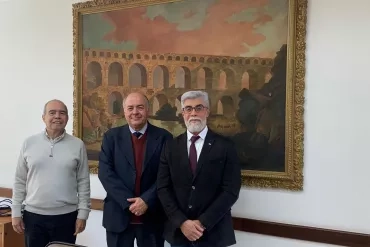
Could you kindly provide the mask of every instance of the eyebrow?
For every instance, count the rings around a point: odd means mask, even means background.
[[[136,106],[136,107],[140,106],[144,106],[144,104],[138,104],[140,105],[127,105],[127,107],[135,107]]]
[[[50,112],[58,112],[56,111],[61,112],[68,112],[65,110],[56,110],[52,109],[52,110],[47,111]]]
[[[199,105],[195,105],[194,107],[202,106],[205,106],[202,104],[197,104]],[[184,108],[189,107],[193,107],[192,105],[188,105],[184,106]]]

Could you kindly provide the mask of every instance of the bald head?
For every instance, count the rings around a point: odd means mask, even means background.
[[[144,94],[140,92],[133,92],[129,94],[123,99],[122,107],[123,106],[124,109],[125,107],[125,103],[128,99],[129,101],[133,98],[138,98],[142,100],[145,104],[144,104],[146,109],[150,108],[149,107],[149,101],[145,94]]]
[[[67,115],[68,115],[68,109],[64,102],[61,102],[63,101],[56,99],[52,99],[54,100],[51,100],[45,103],[43,111],[43,115],[44,115],[48,112],[47,111],[49,104],[54,103],[58,103],[62,105]]]
[[[55,99],[49,101],[45,104],[43,113],[42,118],[44,122],[46,125],[46,129],[48,134],[51,138],[55,138],[63,133],[66,125],[68,121],[68,111],[66,106],[62,101]]]
[[[137,131],[138,131],[144,127],[147,122],[147,118],[149,113],[149,102],[147,97],[143,94],[139,92],[134,92],[132,93],[131,93],[125,98],[123,102],[123,106],[125,118],[127,122],[130,126],[131,127]]]

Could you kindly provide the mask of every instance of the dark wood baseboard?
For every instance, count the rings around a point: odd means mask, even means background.
[[[265,221],[253,219],[233,217],[234,229],[240,231],[284,238],[307,241],[321,243],[352,247],[370,247],[370,235],[366,234],[327,229],[305,226],[295,225]],[[92,210],[103,210],[103,200],[92,198]],[[12,190],[8,188],[0,188],[0,197],[4,197],[11,198],[12,194]]]
[[[251,219],[233,217],[234,225],[234,229],[247,232],[265,235],[285,238],[313,242],[337,245],[341,246],[356,247],[370,247],[370,235],[366,234],[329,229],[289,224],[273,222]]]

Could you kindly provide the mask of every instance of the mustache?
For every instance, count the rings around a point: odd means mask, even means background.
[[[202,120],[201,118],[192,117],[188,119],[188,123],[189,122],[193,120],[203,121]]]

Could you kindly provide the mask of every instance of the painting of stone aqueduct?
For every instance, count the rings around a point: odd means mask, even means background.
[[[269,110],[260,107],[273,99],[271,87],[272,70],[274,66],[274,60],[269,58],[247,57],[227,57],[166,54],[155,54],[136,52],[120,52],[107,50],[85,49],[84,53],[83,84],[83,132],[84,140],[88,147],[90,159],[97,159],[104,132],[110,128],[122,125],[126,123],[123,116],[122,101],[127,94],[133,91],[141,91],[147,96],[150,102],[149,121],[156,125],[167,129],[176,136],[186,130],[181,114],[180,96],[188,90],[198,89],[208,91],[210,98],[210,108],[209,127],[213,130],[234,139],[238,144],[249,147],[256,155],[260,155],[261,145],[269,145],[268,137],[274,139],[274,130],[279,136],[284,129],[284,118],[280,119],[280,129],[269,122],[273,116]],[[245,143],[249,139],[252,143]],[[251,145],[255,147],[251,149]]]
[[[104,105],[102,109],[106,110],[110,119],[120,117],[122,113],[121,103],[126,93],[134,89],[139,90],[146,94],[151,103],[150,114],[152,118],[163,120],[178,120],[178,116],[181,112],[180,97],[186,90],[197,89],[206,90],[211,96],[211,115],[222,115],[226,117],[234,117],[238,105],[237,96],[242,88],[254,90],[261,88],[271,75],[270,70],[273,63],[273,59],[247,58],[222,58],[210,56],[190,56],[135,53],[120,53],[112,51],[85,50],[84,55],[85,62],[84,73],[84,91],[88,97],[95,93],[104,99]]]
[[[75,82],[78,93],[75,101],[78,106],[77,130],[87,147],[89,160],[96,168],[103,134],[109,129],[126,124],[122,107],[123,100],[130,92],[140,91],[146,95],[149,100],[149,121],[153,124],[169,130],[175,137],[186,130],[183,120],[180,99],[183,93],[190,90],[204,90],[210,95],[210,115],[207,121],[209,128],[231,139],[235,142],[243,170],[251,171],[286,172],[285,152],[286,142],[286,128],[288,31],[289,6],[292,6],[293,0],[203,0],[153,1],[133,0],[129,7],[124,0],[115,2],[111,8],[99,1],[88,4],[80,3],[75,5],[74,19],[75,35],[75,63],[78,67]],[[84,13],[77,18],[79,10]]]

